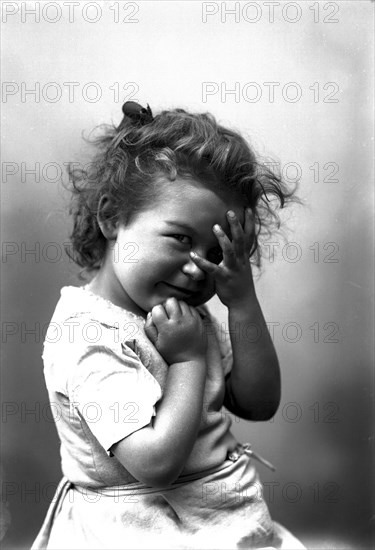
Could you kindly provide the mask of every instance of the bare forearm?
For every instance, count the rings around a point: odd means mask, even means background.
[[[233,353],[233,367],[228,383],[228,396],[225,403],[231,409],[237,408],[234,412],[249,419],[259,420],[269,418],[276,412],[280,399],[280,373],[277,355],[258,301],[254,291],[248,300],[239,306],[230,308],[228,317]]]
[[[113,447],[113,452],[126,469],[137,479],[151,486],[165,486],[170,484],[179,476],[192,449],[198,433],[202,413],[206,371],[206,365],[203,359],[178,363],[170,365],[162,399],[157,406],[157,413],[153,423],[135,432],[122,440]]]
[[[206,373],[206,367],[203,359],[199,361],[192,361],[170,365],[163,397],[157,409],[157,414],[153,426],[152,442],[160,449],[160,454],[166,459],[173,456],[173,462],[182,466],[194,445],[201,420]]]

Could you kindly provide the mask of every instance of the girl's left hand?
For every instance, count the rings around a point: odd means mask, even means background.
[[[215,281],[215,289],[221,302],[229,308],[243,305],[244,301],[254,296],[254,287],[252,273],[249,259],[249,255],[255,238],[255,226],[254,219],[251,209],[245,209],[245,221],[243,229],[236,215],[231,211],[227,211],[227,218],[229,222],[232,238],[231,242],[221,227],[217,223],[213,229],[214,233],[218,240],[223,254],[223,259],[219,265],[212,263],[191,251],[191,257],[198,267],[214,277]]]

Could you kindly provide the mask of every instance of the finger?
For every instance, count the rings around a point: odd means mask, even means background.
[[[191,308],[187,303],[183,301],[179,301],[179,305],[181,309],[181,311],[183,315],[190,314],[191,312]]]
[[[250,208],[245,208],[245,222],[244,226],[245,242],[245,248],[247,255],[249,255],[253,246],[255,238],[255,216]]]
[[[224,264],[228,267],[234,267],[236,260],[236,255],[231,243],[228,237],[218,223],[213,226],[213,231],[219,243],[223,253],[223,260]]]
[[[196,319],[200,321],[202,321],[202,319],[201,315],[196,308],[197,307],[191,306],[189,306],[190,311],[192,316]]]
[[[164,308],[169,318],[174,318],[178,316],[181,316],[181,309],[178,300],[174,297],[169,297],[164,304]]]
[[[156,326],[160,323],[162,323],[168,321],[168,316],[162,304],[157,304],[159,305],[154,306],[151,311],[153,321]]]
[[[218,272],[219,271],[219,267],[215,264],[203,258],[194,252],[190,251],[190,255],[192,259],[196,264],[196,265],[204,271],[211,275],[215,276]]]
[[[195,317],[195,315],[197,311],[195,307],[187,304],[184,302],[180,302],[181,306],[184,307],[184,311],[185,311],[191,315]]]
[[[242,227],[236,215],[233,211],[229,210],[227,213],[227,218],[229,222],[232,239],[232,244],[235,253],[237,257],[242,257],[245,252],[245,243],[244,232]]]
[[[156,327],[153,322],[151,313],[149,313],[146,320],[144,328],[146,335],[153,344],[157,343],[158,332]]]

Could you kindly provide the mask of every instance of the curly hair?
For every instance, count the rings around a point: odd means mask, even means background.
[[[206,113],[191,113],[179,108],[160,112],[151,122],[141,125],[125,115],[119,126],[109,125],[98,126],[102,131],[97,137],[87,140],[97,148],[91,163],[83,170],[68,166],[68,171],[73,193],[70,212],[73,216],[74,226],[70,236],[72,247],[67,249],[68,255],[79,265],[89,271],[99,269],[104,256],[107,242],[98,224],[97,217],[99,202],[105,194],[109,199],[110,209],[109,216],[126,224],[135,214],[154,201],[158,194],[158,176],[167,176],[171,182],[178,177],[195,179],[221,193],[232,195],[240,199],[245,207],[250,207],[255,217],[256,235],[250,255],[251,260],[257,267],[261,266],[261,249],[258,238],[265,234],[269,235],[281,225],[277,211],[291,201],[299,202],[295,195],[295,189],[289,189],[279,174],[260,161],[250,146],[239,133],[219,125],[213,115]]]

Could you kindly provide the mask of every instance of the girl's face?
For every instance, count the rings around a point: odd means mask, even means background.
[[[160,192],[156,203],[147,207],[132,218],[127,225],[120,224],[118,228],[116,242],[110,243],[104,264],[99,273],[101,284],[101,293],[118,305],[144,316],[156,305],[164,302],[170,296],[194,306],[198,306],[208,301],[215,293],[215,286],[213,278],[197,266],[190,257],[189,252],[194,251],[211,262],[219,264],[222,258],[220,246],[212,230],[214,224],[218,223],[231,239],[226,213],[229,209],[234,210],[240,222],[244,224],[244,206],[233,199],[226,200],[197,181],[179,178],[173,182],[161,177],[159,186]]]

